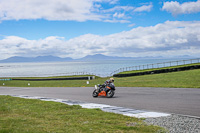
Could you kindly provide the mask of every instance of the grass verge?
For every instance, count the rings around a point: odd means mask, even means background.
[[[200,69],[195,69],[197,70],[192,70],[175,72],[158,74],[147,75],[139,76],[127,77],[119,78],[115,78],[115,83],[116,87],[163,87],[182,88],[200,88]],[[97,84],[101,84],[105,82],[105,80],[110,79],[108,78],[99,78],[99,77],[94,80],[90,80],[88,85],[86,80],[62,80],[42,81],[14,81],[16,80],[10,81],[0,81],[0,86],[20,87],[92,87]]]
[[[168,67],[156,68],[148,69],[140,70],[126,71],[118,73],[119,74],[127,74],[134,73],[145,72],[157,70],[168,69],[178,68],[192,66],[196,65],[200,65],[200,63],[195,63],[191,64],[181,65]]]
[[[0,96],[0,133],[25,133],[48,132],[65,132],[72,133],[70,132],[76,133],[85,132],[89,133],[90,132],[120,132],[143,133],[152,133],[160,131],[161,132],[165,132],[162,128],[155,126],[149,126],[144,123],[141,119],[134,118],[112,113],[106,113],[98,109],[84,109],[79,106],[70,106],[62,103],[52,102],[48,102],[39,100],[16,98],[8,96]]]
[[[200,88],[200,69],[196,69],[196,70],[183,71],[177,72],[168,73],[158,74],[147,75],[141,76],[137,76],[122,78],[117,78],[116,86],[131,87],[158,87],[177,88]]]

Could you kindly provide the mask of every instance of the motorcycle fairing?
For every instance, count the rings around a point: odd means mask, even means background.
[[[99,96],[106,96],[106,92],[105,91],[101,91],[98,95]]]

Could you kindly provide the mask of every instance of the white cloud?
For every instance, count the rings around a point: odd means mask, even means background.
[[[129,22],[129,19],[133,17],[131,12],[138,12],[151,11],[151,10],[153,6],[151,2],[149,5],[144,5],[140,7],[126,6],[120,6],[119,0],[65,0],[0,0],[0,23],[1,21],[10,20],[32,20],[43,19],[47,20],[68,21],[77,21],[81,22],[91,20],[96,21],[109,22],[114,23],[112,22],[117,22],[122,23]],[[110,7],[111,8],[106,8],[106,7]]]
[[[118,22],[123,23],[130,23],[129,18],[130,20],[133,16],[133,11],[134,13],[139,12],[150,12],[152,10],[153,6],[153,4],[152,3],[148,3],[148,6],[147,3],[144,3],[146,4],[139,7],[129,6],[115,6],[111,8],[107,9],[103,9],[98,12],[100,12],[104,14],[104,15],[106,14],[108,16],[107,19],[104,19],[104,22],[109,22],[114,23]]]
[[[122,11],[130,11],[134,9],[134,7],[130,6],[115,6],[115,7],[108,9],[101,11],[105,13],[111,12]]]
[[[13,56],[28,56],[51,55],[65,57],[79,58],[90,54],[99,54],[99,53],[107,55],[118,56],[122,55],[135,57],[142,56],[172,56],[189,55],[200,56],[200,30],[196,27],[200,27],[200,21],[191,22],[171,21],[167,21],[164,23],[158,24],[154,26],[133,28],[132,30],[104,36],[89,34],[84,35],[68,40],[62,37],[58,37],[52,36],[42,39],[36,40],[30,40],[14,36],[7,36],[0,40],[0,51],[1,59],[6,58]]]
[[[59,37],[51,37],[51,36],[44,39],[36,40],[27,40],[27,39],[15,36],[8,36],[1,40],[0,41],[0,54],[3,56],[0,58],[6,58],[12,56],[31,56],[31,57],[36,55],[48,55],[52,53],[54,55],[61,56],[57,54],[59,53],[55,51],[58,50],[62,49],[63,38]]]
[[[105,2],[111,4],[115,4],[119,2],[119,0],[93,0],[96,2],[102,2],[100,3]]]
[[[134,11],[135,12],[142,12],[147,11],[148,12],[152,10],[153,6],[153,4],[151,3],[148,5],[144,5],[140,7],[135,8]]]
[[[0,3],[0,20],[10,20],[31,19],[36,19],[57,20],[73,20],[77,21],[96,20],[100,20],[104,17],[102,15],[91,12],[91,10],[93,7],[94,0],[77,0],[79,1],[73,0],[1,0]]]
[[[131,23],[133,24],[129,24],[128,27],[132,27],[135,26],[135,23]]]
[[[118,13],[116,12],[113,16],[113,17],[122,18],[126,15],[123,13]]]
[[[200,12],[200,0],[195,1],[197,2],[186,2],[182,4],[178,3],[180,2],[174,1],[168,2],[164,2],[164,4],[162,8],[162,10],[164,10],[171,13],[175,16],[179,14],[187,14],[196,13]]]
[[[108,20],[104,20],[104,22],[115,23],[130,23],[130,21],[121,19],[120,20],[114,19],[110,20],[109,18]]]

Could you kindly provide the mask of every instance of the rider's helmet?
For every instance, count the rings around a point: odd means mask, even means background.
[[[112,82],[114,82],[114,78],[110,78],[110,82],[114,83]]]

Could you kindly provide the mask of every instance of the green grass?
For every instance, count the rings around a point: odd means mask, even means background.
[[[118,73],[119,74],[128,74],[133,73],[144,72],[157,70],[168,69],[176,68],[185,67],[189,66],[200,65],[200,63],[195,63],[191,64],[181,65],[168,67],[156,68],[148,69],[140,70],[126,71]]]
[[[136,76],[119,78],[115,78],[115,83],[116,87],[164,87],[183,88],[200,88],[200,69],[195,69],[197,70],[192,70],[175,72],[158,74],[146,75],[140,76]],[[1,85],[2,87],[4,82],[4,86],[17,87],[92,87],[97,84],[101,84],[105,82],[105,80],[110,79],[108,78],[99,78],[99,77],[94,80],[90,80],[90,85],[86,84],[87,80],[63,80],[43,81],[14,81],[16,80],[10,81],[0,81],[0,87]],[[30,83],[30,86],[28,86],[28,83]]]
[[[84,109],[79,106],[70,106],[62,103],[52,102],[48,102],[39,100],[16,98],[8,96],[0,96],[0,133],[44,133],[48,132],[63,133],[61,132],[68,133],[87,133],[92,132],[90,133],[96,132],[100,133],[103,132],[110,133],[115,132],[122,133],[120,132],[143,133],[152,133],[160,131],[163,132],[165,131],[161,128],[156,126],[149,125],[151,126],[146,125],[141,119],[134,118],[112,113],[106,113],[98,109]]]
[[[200,88],[200,69],[196,69],[196,70],[183,71],[177,72],[167,73],[159,74],[147,75],[141,76],[137,76],[122,78],[117,78],[116,86],[131,87],[161,87],[180,88]]]
[[[5,85],[4,86],[16,87],[84,87],[95,86],[93,85],[101,83],[106,82],[104,81],[108,79],[106,78],[98,78],[100,79],[90,80],[90,84],[88,85],[86,82],[89,80],[58,80],[42,81],[23,81],[19,80],[5,81],[0,81],[0,87],[1,85],[2,87],[4,82]],[[30,86],[28,86],[28,83],[30,83]]]

